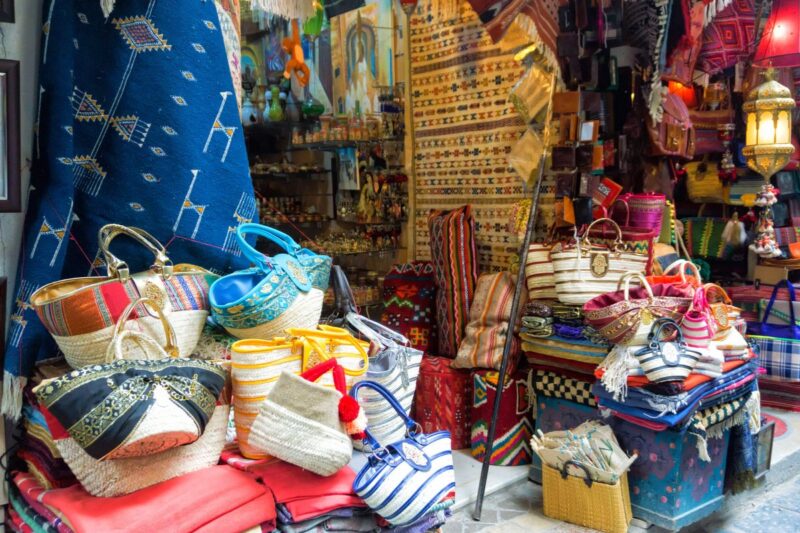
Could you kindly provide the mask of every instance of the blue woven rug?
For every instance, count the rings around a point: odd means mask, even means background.
[[[102,225],[112,222],[140,227],[154,234],[166,246],[174,263],[189,262],[220,272],[245,266],[232,232],[240,222],[253,220],[256,211],[240,120],[216,7],[213,0],[120,0],[108,20],[102,14],[99,0],[46,0],[43,11],[39,99],[32,179],[17,280],[16,298],[7,339],[2,412],[15,417],[19,414],[21,390],[36,361],[57,355],[57,348],[27,302],[32,291],[49,282],[70,277],[105,274],[104,266],[97,254],[97,231]],[[143,248],[115,241],[114,253],[129,263],[132,272],[148,268],[152,259]]]

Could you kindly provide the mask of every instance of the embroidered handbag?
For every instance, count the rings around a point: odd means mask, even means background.
[[[663,111],[661,122],[655,123],[651,116],[647,117],[647,128],[651,143],[651,155],[658,156],[671,156],[689,160],[693,158],[695,151],[695,132],[686,105],[678,95],[671,93],[667,93],[662,103]]]
[[[659,383],[673,381],[683,381],[694,369],[701,355],[700,352],[689,349],[685,342],[679,326],[677,322],[668,318],[660,318],[653,323],[651,331],[648,337],[648,345],[634,353],[649,381],[653,383]],[[676,340],[662,340],[661,335],[670,327],[676,331]]]
[[[47,380],[35,388],[35,392],[46,417],[54,419],[89,456],[98,460],[110,460],[150,455],[196,441],[203,433],[226,381],[226,372],[217,364],[197,360],[175,359],[163,359],[156,361],[118,361],[105,365],[87,367],[53,380]]]
[[[269,340],[250,339],[237,341],[231,347],[231,369],[234,400],[234,420],[240,452],[247,458],[252,459],[266,458],[264,454],[259,452],[249,445],[250,429],[258,413],[260,406],[266,399],[281,374],[287,372],[299,375],[303,370],[307,349],[300,338],[274,338]]]
[[[174,329],[180,357],[188,357],[196,347],[209,313],[207,299],[209,284],[217,277],[201,268],[188,266],[182,269],[174,269],[164,247],[151,235],[141,229],[109,224],[99,230],[100,251],[107,267],[108,276],[67,279],[45,285],[32,294],[30,301],[40,319],[55,340],[70,366],[75,368],[104,363],[109,344],[113,337],[116,323],[130,304],[141,296],[145,296],[156,302]],[[112,240],[121,235],[130,237],[153,253],[155,258],[153,266],[147,271],[131,274],[128,265],[109,251]],[[128,323],[129,329],[141,331],[163,346],[166,342],[160,318],[151,316],[144,305],[138,305]]]
[[[528,291],[528,298],[531,300],[555,300],[557,297],[555,286],[555,280],[552,262],[550,259],[550,252],[552,248],[552,244],[548,243],[532,243],[529,247],[525,267],[526,284]]]
[[[609,219],[598,219],[589,225],[583,237],[571,246],[564,246],[558,251],[555,247],[551,253],[558,300],[564,304],[582,305],[594,297],[607,292],[614,291],[620,278],[624,273],[632,271],[645,273],[648,265],[648,256],[622,250],[622,233],[618,225]],[[601,222],[611,224],[616,232],[616,238],[613,244],[609,246],[594,245],[590,239],[592,227]]]
[[[276,244],[297,261],[305,271],[313,287],[325,292],[329,285],[330,273],[332,261],[331,257],[319,254],[301,246],[288,235],[268,226],[252,223],[239,224],[236,231],[238,243],[247,258],[257,264],[264,257],[248,243],[243,236],[251,234],[263,237]]]
[[[659,284],[668,284],[680,287],[686,287],[695,288],[702,285],[702,281],[699,269],[691,262],[683,259],[679,259],[666,267],[661,275],[647,277],[647,281],[652,285]],[[686,276],[688,269],[692,275]]]
[[[747,322],[748,340],[757,347],[757,352],[759,356],[759,364],[766,369],[766,376],[772,380],[796,382],[800,381],[800,326],[797,326],[794,310],[795,296],[795,287],[786,280],[781,280],[775,286],[764,314],[760,322]],[[789,295],[788,305],[789,315],[789,323],[785,325],[779,325],[768,323],[780,289],[785,287]]]
[[[309,369],[299,376],[286,372],[281,374],[268,399],[261,406],[251,429],[249,444],[258,450],[321,476],[331,476],[345,466],[352,458],[352,445],[350,435],[362,435],[366,422],[363,413],[351,397],[347,396],[343,368],[333,359]],[[315,383],[322,375],[331,372],[334,388]]]
[[[377,351],[371,355],[365,379],[379,384],[385,388],[396,398],[406,414],[410,412],[416,389],[423,352],[412,347],[408,339],[378,323],[355,313],[349,313],[346,318],[347,323],[354,329],[370,341]],[[370,389],[366,389],[358,399],[364,411],[373,436],[381,445],[401,440],[405,436],[405,428],[401,419],[395,416],[394,410],[381,396]]]
[[[255,228],[237,228],[237,239],[243,254],[256,266],[221,277],[213,283],[209,291],[209,298],[213,320],[224,328],[232,335],[240,339],[253,338],[269,339],[284,336],[287,327],[313,328],[317,326],[321,314],[324,296],[323,291],[313,286],[312,277],[299,260],[300,255],[279,254],[273,257],[264,256],[245,241],[244,233],[259,232],[262,227],[254,224]],[[322,268],[313,260],[315,277],[319,281]],[[302,255],[306,262],[310,261],[308,256]]]
[[[685,165],[686,175],[686,182],[687,192],[690,200],[695,203],[724,203],[726,198],[725,188],[719,177],[716,163],[709,163],[706,158],[702,161],[698,162],[692,162]]]
[[[418,424],[406,415],[399,403],[384,387],[369,381],[362,381],[351,390],[350,395],[357,399],[359,390],[371,389],[381,395],[395,410],[407,429],[405,438],[382,447],[371,433],[370,426],[366,428],[364,442],[371,451],[367,462],[358,473],[353,483],[353,491],[375,512],[393,526],[400,526],[413,523],[428,513],[452,506],[455,500],[455,481],[451,449],[450,432],[443,431],[427,434],[418,431]]]
[[[656,318],[664,318],[679,319],[688,309],[691,303],[691,288],[665,284],[650,285],[641,273],[633,272],[624,275],[618,282],[616,291],[602,294],[588,301],[583,308],[585,321],[590,325],[612,344],[646,344],[650,331],[650,327]],[[630,282],[634,279],[641,283],[641,287],[630,289]]]

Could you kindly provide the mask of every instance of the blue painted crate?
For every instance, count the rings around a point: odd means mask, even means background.
[[[632,467],[628,477],[631,490],[633,516],[670,530],[676,530],[689,525],[709,515],[722,505],[724,497],[723,489],[729,439],[729,431],[720,439],[710,439],[707,444],[711,462],[699,461],[695,438],[672,432],[655,432],[615,418],[606,420],[613,428],[622,446],[630,453],[637,453],[639,458]],[[537,400],[536,427],[544,432],[572,428],[587,420],[601,418],[596,409],[569,401],[539,396]],[[541,483],[541,465],[535,456],[530,478]]]

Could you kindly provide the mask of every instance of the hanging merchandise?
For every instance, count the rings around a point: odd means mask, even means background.
[[[52,335],[69,364],[74,368],[104,363],[109,346],[116,330],[116,325],[130,304],[136,300],[135,294],[146,295],[160,310],[153,317],[143,304],[136,307],[134,318],[126,320],[162,345],[168,344],[162,320],[168,320],[175,335],[179,354],[186,358],[194,351],[208,316],[207,296],[209,284],[217,277],[200,268],[187,268],[176,272],[164,248],[153,236],[141,229],[110,224],[102,227],[99,234],[100,250],[107,266],[108,275],[104,277],[88,277],[58,281],[46,285],[31,295],[30,301],[41,321]],[[150,270],[131,275],[127,263],[110,252],[110,244],[119,235],[128,236],[152,253],[155,259]],[[128,358],[147,358],[144,352],[131,347]]]
[[[196,441],[148,455],[105,460],[97,460],[90,455],[53,416],[48,417],[47,424],[53,441],[61,456],[87,492],[94,496],[108,498],[131,493],[158,483],[218,464],[221,452],[226,440],[226,430],[230,413],[229,392],[226,388],[215,402],[215,406],[202,434]],[[154,382],[147,383],[143,376],[156,376],[172,367],[179,368],[190,376],[197,372],[205,372],[214,365],[202,361],[169,360],[165,361],[122,361],[99,367],[95,366],[76,371],[79,377],[68,375],[61,379],[75,381],[74,386],[78,386],[83,376],[103,376],[103,381],[110,378],[112,383],[129,382],[131,387],[153,390]],[[47,395],[47,384],[34,392]],[[163,427],[160,421],[155,428]]]
[[[552,76],[537,65],[535,63],[511,90],[508,98],[526,125],[532,122],[543,122],[543,112],[547,109],[550,92],[550,81]],[[532,158],[535,162],[539,158]]]
[[[504,356],[509,358],[508,372],[513,373],[516,366],[520,346],[515,334],[517,319],[510,316],[512,302],[515,290],[515,283],[510,273],[502,272],[494,274],[484,274],[479,279],[465,332],[452,368],[492,368],[498,371]],[[510,351],[506,353],[504,348],[508,334],[514,336]],[[520,301],[520,305],[524,306],[527,298],[523,297]],[[528,291],[522,291],[524,297]]]
[[[287,327],[315,328],[319,321],[324,297],[323,291],[314,287],[314,281],[321,281],[313,253],[301,256],[297,253],[281,254],[271,257],[263,255],[245,241],[244,235],[256,229],[249,226],[237,228],[237,238],[242,252],[255,266],[220,278],[208,289],[213,321],[225,328],[232,335],[239,338],[270,338],[283,336]],[[320,265],[326,263],[326,256],[319,256]],[[309,258],[312,263],[301,263]]]
[[[609,219],[598,219],[589,225],[583,237],[577,240],[574,245],[563,245],[559,252],[555,247],[551,253],[558,297],[559,301],[566,304],[583,305],[594,297],[604,293],[614,291],[621,276],[630,271],[645,273],[648,263],[648,256],[621,250],[622,232],[617,224]],[[599,223],[610,223],[616,232],[616,242],[610,246],[594,245],[590,239],[592,228]]]
[[[265,11],[266,13],[287,19],[296,19],[305,20],[315,15],[316,8],[314,0],[251,0],[251,9]]]
[[[612,430],[607,426],[591,420],[569,431],[559,431],[543,434],[540,430],[531,443],[534,451],[542,461],[543,504],[545,516],[609,533],[626,533],[632,517],[627,471],[637,458],[635,454],[629,458],[620,446]]]
[[[702,161],[696,162],[691,162],[685,165],[686,177],[686,186],[689,199],[693,202],[700,204],[708,202],[711,203],[725,203],[727,197],[726,192],[726,188],[719,177],[719,171],[716,163],[710,163],[707,154]]]
[[[682,220],[684,228],[683,237],[689,256],[695,258],[726,259],[735,250],[727,241],[724,236],[726,230],[727,220],[723,218],[709,217],[702,216],[705,203],[699,208],[698,216]]]
[[[659,283],[651,286],[641,273],[631,272],[622,276],[617,285],[618,291],[604,293],[588,301],[583,309],[586,322],[596,330],[612,344],[641,345],[647,342],[653,321],[658,318],[669,318],[677,320],[688,310],[691,303],[692,291],[691,286],[682,286],[666,283]],[[631,280],[639,282],[641,287],[630,289]]]
[[[522,179],[524,183],[529,184],[536,174],[537,165],[545,148],[545,144],[540,135],[533,130],[528,128],[517,142],[513,146],[508,156],[508,162]]]
[[[647,345],[633,354],[641,366],[648,380],[653,383],[659,383],[673,381],[683,381],[693,371],[701,356],[700,352],[688,348],[686,344],[680,327],[676,321],[668,318],[659,318],[653,324],[647,340]],[[674,330],[676,336],[674,340],[664,340],[661,335],[670,329]]]
[[[364,442],[371,451],[367,462],[357,475],[353,485],[354,492],[365,500],[368,506],[393,526],[400,526],[412,523],[431,511],[449,508],[455,501],[455,485],[450,435],[446,430],[428,434],[417,431],[417,423],[407,416],[395,398],[383,387],[373,382],[365,381],[356,385],[349,394],[356,399],[360,390],[371,389],[381,395],[394,409],[405,425],[407,432],[407,437],[382,447],[366,427]]]
[[[772,215],[772,208],[777,202],[777,195],[778,191],[771,184],[765,183],[756,198],[755,204],[759,209],[759,214],[757,222],[755,226],[756,240],[750,244],[749,249],[753,251],[761,257],[767,259],[777,258],[783,255],[775,239],[774,221]]]
[[[464,334],[478,276],[478,257],[475,239],[475,222],[471,207],[467,205],[450,211],[432,211],[428,216],[428,224],[430,235],[431,255],[436,278],[436,313],[438,328],[438,356],[455,357]]]
[[[197,441],[206,428],[226,381],[226,371],[216,364],[199,361],[163,359],[159,361],[118,361],[108,365],[91,367],[54,380],[46,380],[35,390],[47,418],[66,430],[71,438],[92,458],[104,461],[150,455]],[[113,413],[106,412],[104,407],[113,403],[116,409]]]
[[[367,424],[363,411],[353,399],[347,395],[343,368],[333,359],[311,368],[299,376],[286,372],[281,373],[267,400],[261,404],[258,415],[252,425],[248,443],[258,450],[322,476],[332,476],[350,461],[352,454],[352,445],[350,437],[359,438]],[[335,390],[313,382],[328,372],[332,372]]]
[[[765,377],[770,380],[796,382],[800,381],[800,326],[796,325],[794,309],[795,297],[795,287],[786,280],[782,280],[775,285],[762,319],[758,322],[747,322],[747,339],[758,347],[759,363],[766,371]],[[778,325],[770,323],[771,313],[781,288],[786,288],[789,296],[788,300],[789,322],[785,325]]]
[[[703,101],[699,108],[689,110],[689,114],[696,133],[696,146],[695,155],[704,155],[712,153],[722,153],[726,150],[724,143],[725,139],[726,125],[734,124],[735,114],[729,88],[726,83],[709,83],[704,92]]]
[[[346,318],[347,323],[371,343],[372,353],[369,359],[369,366],[364,379],[382,386],[391,393],[401,406],[406,414],[410,413],[424,352],[411,347],[408,339],[378,323],[351,312]],[[401,440],[405,434],[405,428],[401,420],[379,394],[368,388],[362,392],[358,399],[365,413],[373,437],[382,445]]]
[[[285,79],[290,80],[293,74],[301,87],[305,87],[309,84],[310,78],[310,69],[306,64],[300,38],[300,33],[298,20],[296,18],[291,21],[291,35],[284,38],[282,42],[282,47],[285,53],[289,54],[289,59],[286,61],[283,75]],[[301,0],[298,3],[308,2],[308,0]],[[291,97],[291,88],[289,91]]]
[[[695,66],[702,46],[702,36],[704,25],[705,5],[702,1],[691,4],[689,0],[683,0],[678,2],[681,12],[678,14],[678,6],[673,6],[672,17],[683,16],[683,35],[672,52],[662,73],[662,79],[670,81],[670,90],[672,93],[672,84],[678,84],[687,87],[688,91],[694,92],[693,86]]]
[[[504,380],[500,411],[496,423],[491,465],[510,466],[530,464],[531,460],[530,440],[533,430],[531,413],[533,400],[528,381],[528,371],[519,371],[511,375],[507,374]],[[474,391],[471,415],[471,453],[476,460],[483,461],[486,451],[489,427],[491,423],[494,403],[501,375],[496,371],[479,370],[473,373],[473,383]]]
[[[756,40],[754,36],[756,30],[754,0],[737,0],[723,3],[724,9],[715,9],[721,2],[706,2],[707,8],[714,8],[713,14],[708,12],[706,18],[706,27],[703,33],[702,46],[698,60],[697,68],[705,73],[713,75],[736,64],[741,61],[748,61],[753,51]]]
[[[436,306],[436,287],[432,262],[415,261],[409,263],[393,265],[384,278],[383,289],[383,310],[381,316],[381,323],[409,339],[413,347],[424,352],[435,352],[438,346],[435,312]]]
[[[657,156],[672,156],[691,161],[695,153],[695,131],[686,105],[678,95],[667,93],[663,101],[663,113],[660,122],[655,122],[651,117],[647,116],[647,130],[650,138],[652,155]]]
[[[324,6],[325,14],[329,20],[337,16],[360,8],[365,6],[365,0],[325,0]],[[293,0],[287,0],[290,2]]]

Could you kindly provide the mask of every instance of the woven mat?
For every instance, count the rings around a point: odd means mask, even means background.
[[[515,48],[504,39],[501,46],[494,45],[469,4],[461,4],[458,20],[444,22],[437,18],[429,2],[421,2],[411,21],[412,75],[416,153],[416,215],[415,234],[418,260],[430,260],[427,215],[431,209],[450,209],[470,203],[475,214],[479,267],[482,272],[507,269],[511,258],[517,255],[518,239],[508,230],[513,207],[523,196],[521,180],[508,165],[507,155],[524,130],[524,125],[508,101],[509,92],[525,71],[513,58]]]

